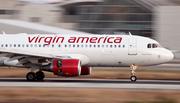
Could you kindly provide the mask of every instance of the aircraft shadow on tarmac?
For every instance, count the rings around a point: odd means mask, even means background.
[[[48,83],[49,81],[49,83],[53,82],[62,83],[60,82],[67,83],[111,83],[109,84],[114,83],[127,84],[131,83],[136,84],[169,84],[173,85],[171,84],[177,85],[179,84],[180,86],[180,81],[160,81],[162,80],[158,81],[157,79],[157,81],[151,80],[153,81],[149,80],[146,81],[146,80],[141,81],[141,80],[135,82],[131,82],[131,81],[127,79],[128,80],[124,80],[118,79],[114,80],[110,79],[112,80],[106,79],[102,80],[96,79],[92,80],[94,79],[72,79],[73,80],[69,79],[47,79],[39,81],[28,81],[24,78],[10,79],[12,78],[0,78],[0,82],[41,82],[39,83],[43,82],[41,83],[45,82]]]

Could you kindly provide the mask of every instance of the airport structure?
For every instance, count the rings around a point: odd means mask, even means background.
[[[180,28],[180,22],[179,18],[180,14],[179,8],[180,2],[179,0],[61,0],[58,2],[49,3],[41,4],[37,4],[30,2],[26,2],[18,0],[0,0],[0,19],[10,19],[36,23],[60,28],[75,30],[96,34],[112,34],[115,32],[130,32],[134,35],[139,35],[149,37],[155,39],[161,43],[166,48],[176,50],[180,50],[180,47],[176,46],[180,43],[178,38],[180,33],[179,26]],[[50,33],[46,31],[41,31],[12,25],[4,24],[0,23],[0,30],[9,33],[17,33],[21,32],[32,33]],[[180,58],[177,53],[174,57]]]

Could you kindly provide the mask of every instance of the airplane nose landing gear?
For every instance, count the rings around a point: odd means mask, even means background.
[[[131,76],[130,79],[133,83],[134,82],[137,80],[137,77],[135,76]]]
[[[138,79],[137,78],[135,75],[135,71],[137,67],[133,65],[133,66],[130,67],[131,74],[130,72],[131,76],[130,79],[133,83],[134,82]]]

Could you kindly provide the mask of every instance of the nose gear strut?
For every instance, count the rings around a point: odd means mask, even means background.
[[[131,74],[130,72],[131,76],[130,79],[133,83],[134,82],[138,79],[137,78],[135,75],[135,71],[137,67],[133,65],[133,66],[130,67]]]

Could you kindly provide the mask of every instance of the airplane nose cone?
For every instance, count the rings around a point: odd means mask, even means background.
[[[170,60],[174,59],[174,55],[171,51],[170,53],[169,56],[170,54],[169,58]]]
[[[174,55],[171,51],[167,50],[165,57],[166,57],[166,61],[169,61],[173,59],[174,57]]]

